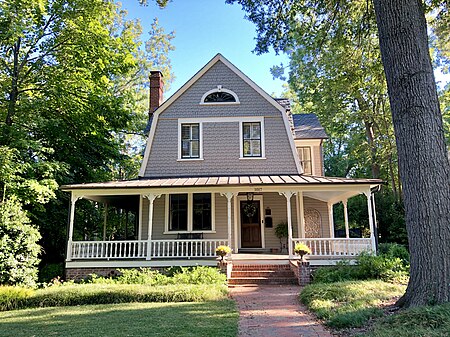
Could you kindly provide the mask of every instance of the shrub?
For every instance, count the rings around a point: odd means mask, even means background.
[[[37,242],[41,237],[37,229],[31,225],[26,213],[22,209],[20,203],[14,198],[12,198],[0,203],[0,284],[9,285],[24,285],[33,286],[37,280],[38,268],[37,270],[38,258],[41,249]]]
[[[408,264],[410,260],[410,256],[408,251],[406,247],[402,245],[395,243],[381,243],[378,247],[378,255],[381,255],[394,258],[399,258],[406,264]]]
[[[324,267],[317,269],[312,275],[312,283],[333,283],[337,282],[357,280],[361,279],[360,270],[355,266],[350,265],[345,262],[338,262],[336,266]]]
[[[34,290],[27,288],[12,286],[0,286],[0,311],[16,309],[20,308],[23,303],[34,294]]]
[[[137,302],[199,302],[223,299],[227,297],[227,287],[223,285],[172,285],[160,286],[138,285],[116,284],[68,284],[70,285],[56,286],[34,291],[29,289],[9,287],[2,296],[0,291],[0,311],[23,308],[82,305],[93,304],[107,304]]]
[[[83,282],[98,284],[137,284],[157,286],[175,284],[195,284],[199,285],[220,284],[225,284],[226,280],[226,276],[219,272],[218,268],[202,266],[197,266],[195,267],[186,268],[180,267],[175,269],[173,268],[168,269],[167,272],[161,273],[159,271],[148,268],[132,269],[119,269],[120,275],[116,277],[112,278],[101,277],[93,274]]]

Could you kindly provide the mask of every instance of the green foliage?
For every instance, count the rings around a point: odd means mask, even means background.
[[[314,284],[306,286],[300,294],[300,300],[321,319],[324,319],[327,325],[336,328],[340,328],[359,327],[366,323],[369,319],[382,316],[382,310],[378,307],[382,302],[399,296],[403,294],[405,287],[380,281],[360,281],[358,282],[341,282],[329,284]]]
[[[37,278],[37,265],[39,262],[38,255],[41,249],[37,242],[41,238],[37,229],[31,225],[26,213],[22,209],[20,203],[13,197],[0,203],[0,284],[9,285],[34,285]]]
[[[158,286],[163,285],[189,284],[204,285],[224,285],[226,282],[226,276],[220,272],[217,268],[204,266],[198,266],[194,267],[182,267],[161,272],[149,268],[131,269],[119,269],[120,275],[116,277],[112,278],[101,277],[94,274],[85,281],[89,283],[104,284],[137,284]]]
[[[389,337],[393,336],[402,337],[414,337],[419,336],[436,337],[447,336],[450,330],[450,304],[444,304],[431,307],[420,307],[401,311],[391,316],[386,317],[376,322],[372,328],[364,335],[368,337]]]
[[[139,302],[198,302],[225,299],[227,295],[227,288],[223,285],[191,285],[187,284],[179,285],[154,286],[146,285],[112,284],[69,284],[67,285],[55,286],[37,290],[10,290],[15,288],[10,288],[5,291],[8,295],[4,296],[5,301],[0,303],[0,311],[21,308],[50,307],[53,306],[69,306],[93,304],[105,304]]]
[[[384,244],[379,251],[377,256],[363,253],[358,257],[355,265],[351,265],[345,262],[339,262],[336,266],[319,268],[313,274],[313,283],[330,283],[357,280],[361,280],[380,279],[389,282],[406,283],[409,275],[409,254],[403,246],[395,244]]]
[[[23,303],[34,294],[34,289],[15,286],[0,286],[0,311],[10,310],[17,309],[21,308],[22,303]]]
[[[276,237],[280,239],[280,240],[288,237],[288,226],[287,222],[282,222],[278,224],[277,224],[275,228],[275,233]]]
[[[64,277],[64,264],[62,263],[49,263],[44,265],[39,268],[39,276],[38,278],[40,283],[48,283],[55,279],[60,279]]]

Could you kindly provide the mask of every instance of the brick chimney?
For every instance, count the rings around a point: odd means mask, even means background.
[[[163,87],[164,83],[162,78],[163,76],[161,72],[162,71],[151,71],[150,74],[150,88],[149,111],[149,119],[151,118],[155,110],[160,106],[163,101]]]

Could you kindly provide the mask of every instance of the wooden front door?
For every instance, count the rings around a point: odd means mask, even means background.
[[[262,248],[261,231],[260,206],[260,200],[255,200],[250,202],[246,201],[240,201],[241,228],[241,248]]]

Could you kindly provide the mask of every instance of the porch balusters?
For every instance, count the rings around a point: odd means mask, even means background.
[[[154,200],[157,198],[161,197],[161,194],[155,194],[151,193],[144,196],[145,197],[149,200],[148,227],[148,234],[147,251],[147,255],[146,260],[151,260],[152,255],[151,252],[152,229],[153,225],[153,212]]]

